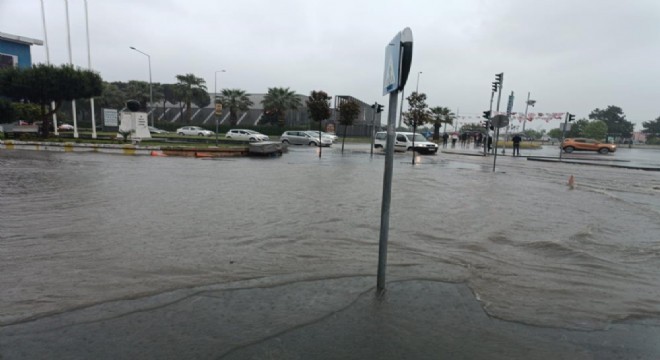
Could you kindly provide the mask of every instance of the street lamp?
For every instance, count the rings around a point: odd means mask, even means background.
[[[144,52],[139,50],[132,46],[129,48],[140,53],[146,56],[147,56],[148,60],[149,70],[149,78],[150,98],[150,103],[153,107],[153,100],[152,81],[152,77],[151,66],[150,55]],[[154,111],[150,112],[151,122],[151,126],[153,127],[155,126],[154,121],[153,112]]]
[[[423,71],[419,71],[417,75],[416,91],[418,94],[419,81],[420,75],[422,72]]]

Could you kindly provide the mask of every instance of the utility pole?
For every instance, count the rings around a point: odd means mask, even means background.
[[[510,117],[512,111],[514,98],[514,92],[512,91],[510,95],[508,100],[507,111],[507,117]],[[506,144],[508,141],[508,134],[510,126],[510,122],[506,127],[505,143],[503,147],[502,152],[503,156],[505,154]]]

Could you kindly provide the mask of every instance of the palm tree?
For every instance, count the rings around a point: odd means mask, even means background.
[[[179,87],[181,99],[185,103],[186,107],[186,122],[191,122],[191,104],[194,98],[200,96],[200,91],[206,92],[205,79],[197,77],[193,74],[187,74],[185,75],[176,75],[177,83]]]
[[[269,88],[267,93],[262,101],[266,113],[270,113],[275,115],[278,124],[282,127],[285,125],[285,112],[288,110],[296,110],[301,104],[301,100],[294,92],[289,90],[289,88],[276,88]]]
[[[140,104],[142,109],[146,109],[150,98],[149,86],[148,82],[131,80],[127,84],[125,92],[128,98],[125,100],[137,100]]]
[[[434,107],[430,109],[432,116],[434,128],[433,139],[438,141],[440,137],[439,131],[443,123],[446,124],[452,124],[456,115],[447,107],[443,107],[437,106],[439,107]]]
[[[239,112],[246,112],[253,103],[249,98],[244,90],[236,89],[224,89],[221,91],[221,95],[217,101],[222,104],[224,108],[228,108],[230,115],[230,122],[231,126],[235,126],[237,122]]]

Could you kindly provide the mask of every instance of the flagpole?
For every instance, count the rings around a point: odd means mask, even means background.
[[[46,61],[47,65],[50,65],[50,60],[48,40],[44,4],[43,0],[41,0],[41,11],[43,27],[44,37],[44,41],[46,56]],[[53,121],[53,127],[55,135],[59,135],[58,130],[57,121],[57,117],[54,111],[52,115]],[[55,103],[53,100],[51,103],[51,110],[55,110]]]

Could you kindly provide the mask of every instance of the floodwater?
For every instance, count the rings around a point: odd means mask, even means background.
[[[213,160],[0,150],[0,326],[114,299],[134,298],[176,289],[245,279],[289,277],[320,279],[344,275],[376,276],[384,158],[378,151],[372,158],[366,145],[348,145],[342,156],[339,144],[324,150],[320,160],[314,147],[294,147],[280,158],[237,158]],[[411,166],[411,154],[395,155],[389,240],[388,279],[428,279],[467,284],[488,314],[506,320],[536,325],[580,329],[601,329],[623,319],[660,319],[660,172],[527,161],[523,158],[497,157],[497,171],[492,173],[492,158],[444,154],[417,157],[417,165]],[[573,174],[577,185],[573,190],[565,184]]]

